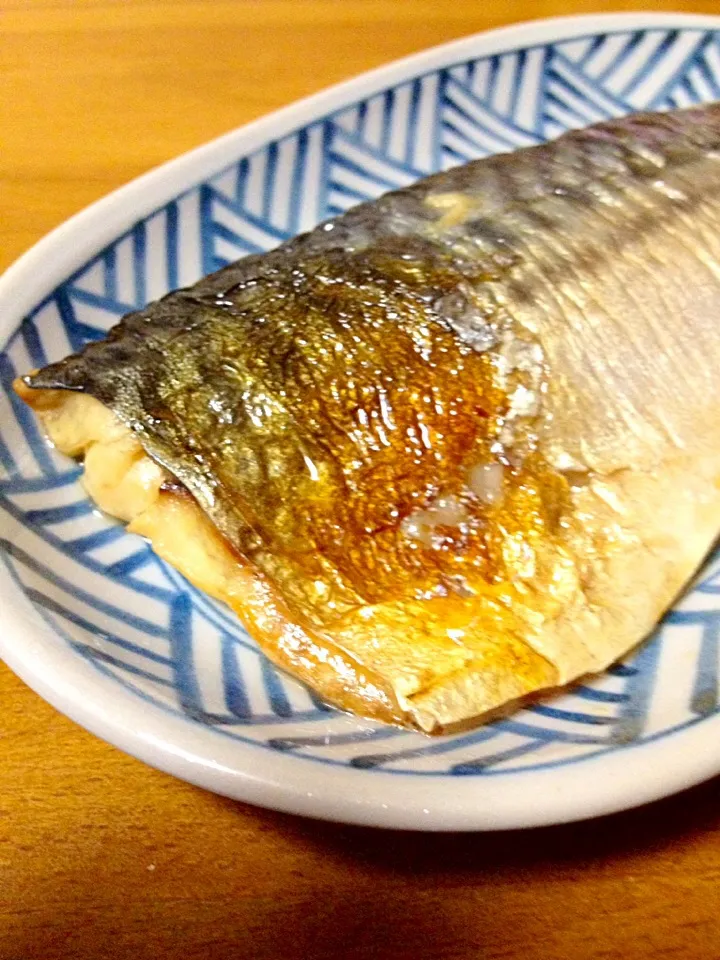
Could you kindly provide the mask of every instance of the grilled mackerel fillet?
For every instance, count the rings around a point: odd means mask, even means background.
[[[88,493],[200,587],[229,604],[270,658],[343,709],[436,733],[478,720],[501,706],[606,667],[645,637],[699,565],[720,529],[720,422],[716,373],[720,356],[720,105],[680,113],[639,115],[566,134],[553,143],[470,163],[367,203],[266,254],[248,257],[127,317],[103,340],[16,383],[17,391],[36,411],[57,448],[84,461]]]

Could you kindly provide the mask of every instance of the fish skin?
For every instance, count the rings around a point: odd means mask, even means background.
[[[700,109],[633,116],[567,134],[553,143],[477,161],[360,206],[267,254],[250,256],[125,318],[103,341],[24,379],[30,388],[81,391],[101,401],[135,432],[146,451],[185,485],[235,550],[276,586],[301,621],[326,632],[361,660],[390,651],[386,676],[410,718],[426,730],[460,722],[510,699],[605,666],[644,636],[704,556],[720,526],[717,408],[713,375],[720,353],[720,105]],[[401,522],[451,495],[463,521],[441,526],[441,547],[410,538]],[[504,502],[488,506],[467,495],[465,477],[474,463],[492,461],[496,450],[507,470]],[[469,597],[453,588],[456,568],[471,588]],[[464,638],[455,642],[443,624],[457,622]],[[376,633],[355,614],[372,609]]]

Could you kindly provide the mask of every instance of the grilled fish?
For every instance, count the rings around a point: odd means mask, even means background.
[[[637,115],[566,134],[552,143],[472,162],[355,208],[266,254],[246,258],[125,318],[104,339],[15,383],[61,451],[84,459],[86,487],[99,505],[150,539],[156,551],[202,588],[231,605],[270,658],[343,709],[436,733],[479,721],[505,705],[607,667],[645,637],[694,572],[720,530],[720,421],[715,381],[720,345],[720,105],[672,113]]]

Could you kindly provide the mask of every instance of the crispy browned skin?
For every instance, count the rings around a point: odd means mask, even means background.
[[[232,603],[270,653],[339,704],[435,730],[471,719],[502,703],[606,665],[643,637],[702,558],[720,525],[714,371],[720,351],[716,323],[720,305],[720,108],[636,117],[567,135],[553,144],[469,164],[357,209],[267,255],[250,257],[127,318],[103,341],[26,379],[22,395],[45,389],[77,391],[99,400],[133,431],[143,450],[190,491],[247,577]],[[280,658],[282,632],[257,619],[255,602],[281,611],[275,620],[353,664],[376,693],[358,703],[358,677],[301,668],[302,656]]]

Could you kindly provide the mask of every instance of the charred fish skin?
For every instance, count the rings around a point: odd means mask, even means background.
[[[123,389],[136,364],[152,365],[157,351],[178,335],[199,337],[210,314],[233,322],[252,292],[295,270],[300,291],[304,273],[319,274],[323,255],[331,254],[330,273],[342,276],[345,259],[358,262],[370,257],[396,263],[407,257],[418,274],[429,273],[425,287],[415,282],[413,292],[429,300],[426,319],[460,327],[456,316],[475,306],[483,319],[490,320],[502,309],[529,327],[560,325],[564,334],[578,309],[597,311],[612,318],[618,289],[629,291],[623,314],[639,310],[666,319],[697,311],[696,294],[701,293],[700,307],[714,311],[717,274],[720,162],[720,106],[716,105],[672,113],[639,115],[572,132],[551,143],[481,160],[430,177],[415,185],[364,204],[269,253],[247,257],[123,320],[106,340],[27,379],[33,387],[84,390],[112,405],[127,404],[122,418],[141,426],[148,413],[134,410]],[[481,306],[456,297],[454,306],[433,283],[432,262],[445,256]],[[583,368],[569,352],[553,364],[559,377],[565,368]],[[653,332],[657,355],[671,355],[674,343]],[[604,278],[610,301],[586,293],[588,287]],[[134,384],[132,403],[154,399]],[[623,263],[633,272],[628,284],[622,272]],[[603,356],[592,344],[582,354]],[[692,359],[702,357],[704,344],[698,344]],[[688,272],[676,269],[675,252]]]
[[[106,339],[25,379],[29,388],[80,391],[101,401],[135,432],[146,451],[187,487],[233,548],[281,593],[299,620],[360,659],[376,657],[409,718],[426,729],[467,719],[507,699],[600,668],[641,639],[701,559],[720,523],[717,509],[713,374],[720,351],[715,323],[720,299],[720,106],[636,116],[565,135],[553,143],[470,163],[356,208],[271,252],[241,261],[124,319]],[[671,495],[690,533],[675,563],[672,524],[658,511]],[[626,591],[636,569],[650,578],[642,604]],[[689,460],[698,468],[690,485],[683,480]],[[513,673],[519,680],[510,690],[501,678]]]

